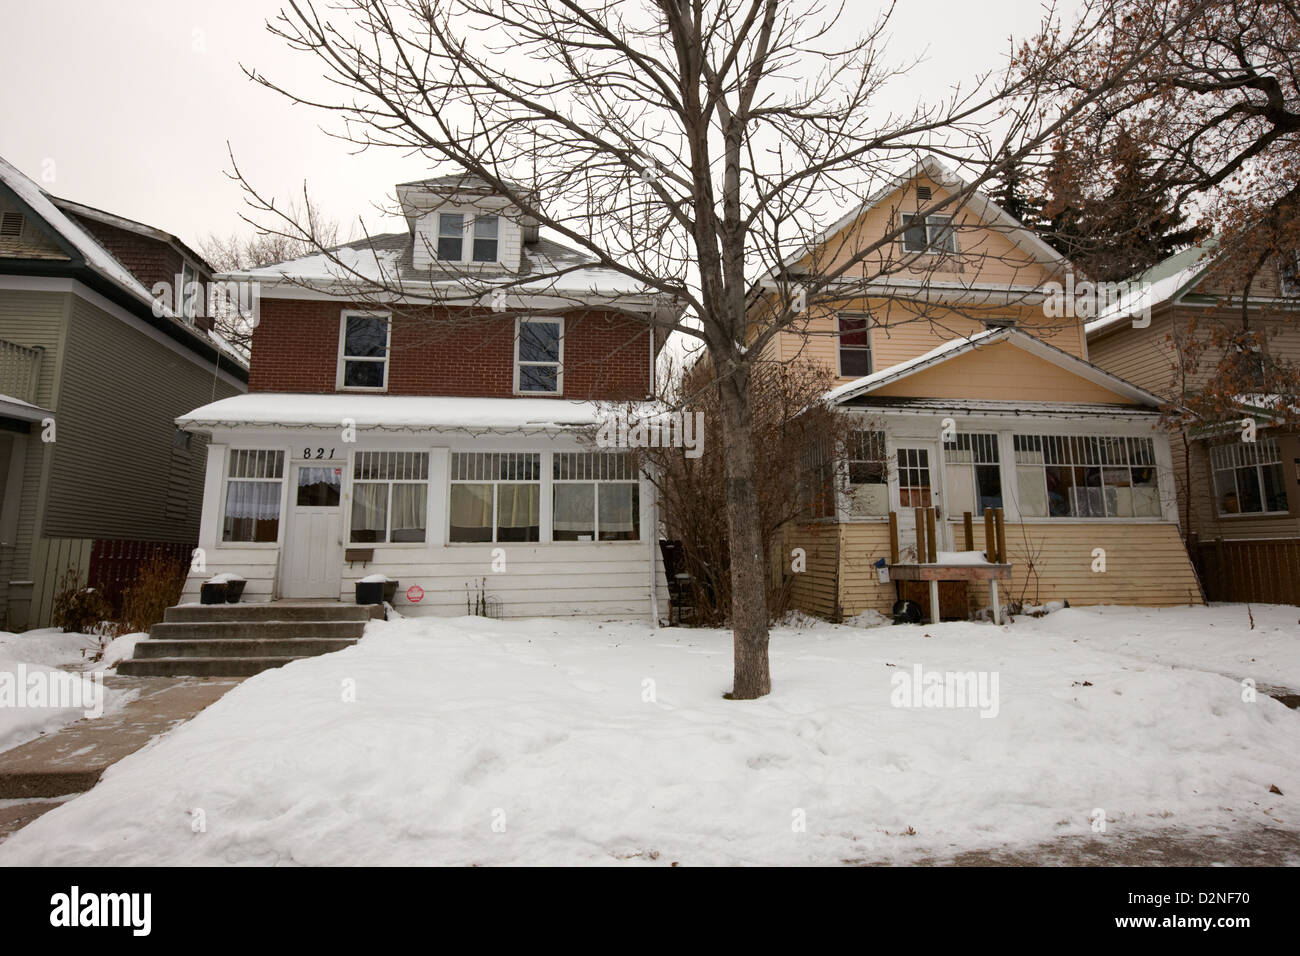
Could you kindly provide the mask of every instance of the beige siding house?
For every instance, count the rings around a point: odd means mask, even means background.
[[[1264,396],[1242,395],[1239,415],[1226,427],[1177,429],[1170,432],[1173,471],[1179,512],[1211,599],[1300,603],[1300,434],[1280,422]],[[1091,355],[1097,364],[1164,397],[1171,405],[1204,387],[1223,353],[1212,347],[1196,355],[1185,346],[1191,336],[1205,341],[1214,326],[1241,326],[1241,302],[1214,285],[1210,270],[1215,246],[1211,243],[1175,254],[1135,280],[1142,293],[1121,301],[1086,327]],[[1297,300],[1284,292],[1277,269],[1264,270],[1246,307],[1251,327],[1264,333],[1268,355],[1292,363],[1300,361],[1300,329],[1296,322]],[[1257,424],[1252,441],[1244,441],[1240,423],[1247,418]]]
[[[939,161],[928,157],[851,213],[788,266],[794,275],[816,273],[850,249],[863,248],[902,223],[908,231],[878,253],[892,276],[834,307],[810,311],[804,323],[774,339],[764,354],[774,362],[808,357],[832,371],[838,384],[827,397],[859,422],[849,460],[823,463],[824,482],[809,497],[809,520],[788,531],[778,568],[790,575],[795,606],[834,618],[872,610],[889,613],[901,597],[919,603],[927,614],[962,617],[991,607],[990,577],[999,583],[997,605],[1046,603],[1171,605],[1203,602],[1202,592],[1180,536],[1169,439],[1159,427],[1159,396],[1091,362],[1082,319],[1062,317],[1050,298],[1071,267],[1058,254],[985,197],[977,194],[949,219],[921,224],[915,211],[952,194],[961,181]],[[1005,547],[1000,563],[984,552],[984,509],[1001,509]],[[934,536],[918,540],[917,508],[934,518]],[[787,555],[798,547],[807,555],[806,570],[792,574]],[[971,516],[974,546],[967,550],[966,514]]]
[[[170,273],[204,278],[211,273],[198,256],[173,237],[142,225],[52,197],[0,158],[0,449],[0,629],[17,630],[48,624],[52,597],[67,568],[77,569],[82,582],[154,544],[180,557],[197,543],[205,460],[203,441],[176,429],[173,419],[198,404],[246,391],[247,365],[219,339],[153,298],[154,283],[176,281]]]

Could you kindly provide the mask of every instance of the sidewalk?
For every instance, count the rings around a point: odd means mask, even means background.
[[[146,678],[109,677],[111,686],[121,689],[139,689],[139,696],[117,713],[92,720],[85,718],[60,730],[0,753],[0,840],[64,801],[59,799],[91,789],[108,767],[146,745],[150,740],[195,716],[241,681],[235,678]]]

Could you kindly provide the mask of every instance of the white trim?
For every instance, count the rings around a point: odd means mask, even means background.
[[[339,336],[336,373],[336,389],[341,392],[354,392],[375,394],[386,393],[389,387],[391,355],[392,323],[391,312],[368,310],[344,309],[341,313],[339,323]],[[345,356],[347,320],[351,317],[380,318],[386,320],[386,334],[383,358]],[[371,364],[382,364],[383,372],[383,385],[378,387],[345,385],[346,363],[350,361]]]
[[[74,294],[180,356],[206,372],[211,372],[216,362],[205,360],[198,354],[76,279],[59,277],[9,276],[0,274],[0,290],[64,293]],[[222,368],[217,368],[216,373],[223,381],[242,393],[246,393],[249,385]],[[234,364],[237,359],[215,342],[206,342],[215,352]]]
[[[565,323],[564,316],[526,315],[516,316],[514,334],[512,391],[515,395],[530,396],[563,396]],[[520,390],[520,374],[521,360],[519,356],[519,349],[521,337],[521,326],[526,323],[553,323],[559,326],[557,362],[525,362],[531,367],[556,366],[556,391]]]

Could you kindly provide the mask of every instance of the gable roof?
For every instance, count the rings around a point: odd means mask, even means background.
[[[164,301],[155,298],[139,279],[91,235],[89,231],[58,205],[63,200],[57,200],[6,160],[0,156],[0,186],[29,217],[42,224],[49,236],[69,257],[70,263],[59,262],[52,265],[88,270],[92,286],[97,285],[120,305],[159,328],[200,355],[220,362],[223,357],[240,378],[246,379],[248,367],[247,359],[225,339],[213,332],[196,328],[179,315]]]
[[[206,259],[176,236],[158,228],[90,206],[60,197],[50,196],[50,200],[64,212],[82,219],[89,219],[169,245],[183,257],[189,259],[209,273],[213,271]]]
[[[906,171],[889,180],[859,205],[783,261],[782,270],[787,270],[849,226],[900,188],[924,176],[945,187],[957,191],[969,185],[954,171],[932,154],[926,154]],[[1000,227],[1011,240],[1032,254],[1034,258],[1055,271],[1063,273],[1073,268],[1068,260],[981,191],[975,190],[963,208],[972,210],[984,223]],[[774,279],[774,270],[770,270],[765,279]]]
[[[1157,408],[1163,402],[1158,396],[1046,342],[1012,327],[1002,327],[985,330],[965,338],[953,339],[919,356],[837,387],[826,393],[824,400],[833,404],[843,404],[871,393],[887,385],[980,349],[1005,342],[1140,405]]]
[[[1126,294],[1103,310],[1101,314],[1085,324],[1085,333],[1090,337],[1112,328],[1167,302],[1176,301],[1196,286],[1208,273],[1217,240],[1211,239],[1198,246],[1192,246],[1170,256],[1128,281],[1129,289]]]

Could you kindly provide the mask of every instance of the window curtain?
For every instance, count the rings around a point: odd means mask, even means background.
[[[492,510],[493,492],[491,484],[476,484],[452,483],[450,495],[450,513],[451,541],[490,541],[492,537]]]
[[[637,486],[632,484],[602,484],[600,488],[599,501],[599,514],[600,536],[601,540],[634,540],[638,538],[639,525],[638,492]]]
[[[386,529],[388,485],[376,483],[355,483],[353,487],[352,520],[352,540],[362,542],[384,541]]]
[[[593,540],[595,532],[595,485],[586,483],[579,484],[557,483],[554,487],[553,528],[555,540],[584,540]]]
[[[499,529],[515,529],[540,527],[540,484],[497,484],[498,507],[497,512],[497,521]]]
[[[391,540],[395,542],[417,542],[425,540],[427,505],[427,484],[394,484],[392,492]]]

